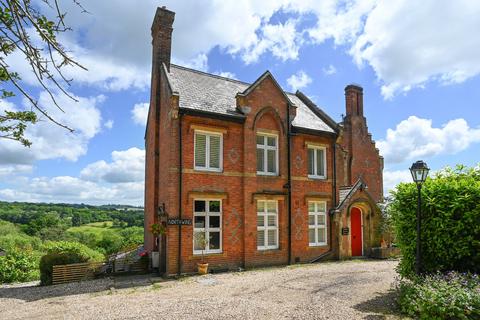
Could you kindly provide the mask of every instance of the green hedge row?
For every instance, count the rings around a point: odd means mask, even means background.
[[[470,168],[459,166],[455,169],[447,168],[438,173],[432,178],[427,179],[422,189],[422,259],[424,272],[429,273],[442,272],[454,270],[464,272],[480,273],[480,167]],[[392,201],[388,208],[392,221],[397,243],[401,250],[402,256],[398,270],[403,277],[413,277],[415,268],[417,190],[414,183],[403,183],[398,185],[396,191],[392,192]]]

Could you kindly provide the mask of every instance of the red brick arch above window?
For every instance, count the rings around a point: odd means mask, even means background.
[[[252,131],[256,131],[260,119],[261,119],[265,116],[272,115],[275,122],[279,130],[282,135],[285,133],[284,123],[283,123],[282,119],[276,109],[270,106],[266,106],[268,107],[264,107],[258,111],[258,112],[255,116],[252,127]]]

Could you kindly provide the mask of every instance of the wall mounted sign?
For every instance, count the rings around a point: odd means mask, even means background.
[[[341,231],[342,235],[349,235],[349,228],[347,227],[343,227]]]
[[[168,219],[167,222],[168,225],[192,225],[192,219],[182,219],[170,218],[172,219]]]

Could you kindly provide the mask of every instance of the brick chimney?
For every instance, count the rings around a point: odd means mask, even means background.
[[[360,86],[355,84],[351,84],[345,87],[346,110],[346,117],[353,116],[358,116],[363,117],[363,88]]]
[[[159,65],[164,62],[169,72],[170,70],[171,48],[171,38],[173,29],[173,25],[175,14],[174,12],[167,10],[165,6],[157,9],[151,29],[152,38],[153,54],[153,66]]]

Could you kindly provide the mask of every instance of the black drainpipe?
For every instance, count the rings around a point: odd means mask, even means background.
[[[291,141],[290,143],[291,137],[290,109],[291,105],[287,102],[287,173],[288,203],[288,264],[291,264],[292,247],[291,226],[292,215],[291,198]]]
[[[180,111],[178,116],[179,118],[179,185],[178,189],[179,191],[178,214],[180,220],[182,217],[182,174],[183,168],[182,163],[183,165],[182,156],[182,114]],[[178,239],[178,276],[182,275],[181,274],[181,269],[182,265],[181,260],[181,246],[182,242],[181,241],[182,237],[181,228],[181,224],[178,225],[179,229],[178,230],[179,234]]]

